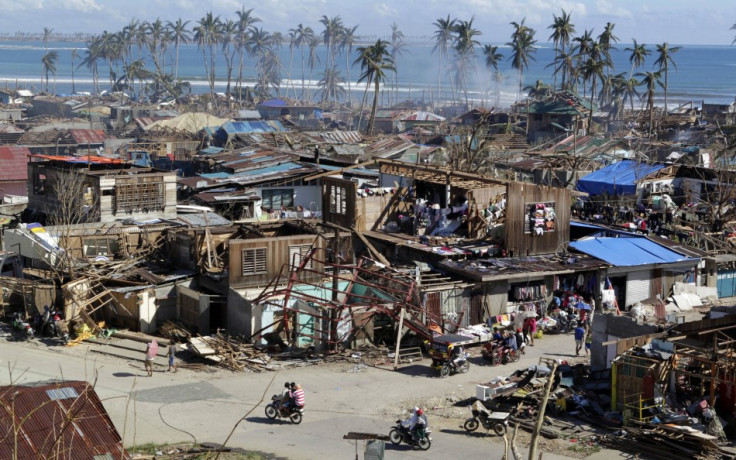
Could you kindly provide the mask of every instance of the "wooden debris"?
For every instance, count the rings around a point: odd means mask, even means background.
[[[189,343],[194,353],[209,360],[214,362],[219,366],[234,371],[243,371],[260,372],[264,370],[271,370],[270,357],[266,354],[256,350],[252,344],[236,340],[219,332],[212,336],[195,337],[189,338]]]

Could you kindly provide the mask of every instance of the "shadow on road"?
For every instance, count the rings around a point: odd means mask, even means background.
[[[431,368],[429,364],[421,365],[423,364],[413,364],[407,366],[399,367],[395,372],[410,376],[417,377],[439,377],[438,372]]]
[[[249,417],[244,420],[249,423],[272,424],[281,424],[288,423],[290,424],[289,420],[285,419],[276,419],[272,420],[265,417]]]
[[[407,451],[412,451],[414,450],[419,451],[421,450],[417,447],[405,444],[398,444],[398,445],[387,442],[385,445],[386,450]]]
[[[463,435],[474,438],[480,438],[488,436],[495,436],[492,431],[487,431],[483,429],[479,428],[479,429],[473,432],[469,432],[463,429],[443,429],[439,430],[440,432],[455,435]]]
[[[112,375],[116,377],[134,377],[139,376],[139,375],[127,372],[116,372],[112,374]]]

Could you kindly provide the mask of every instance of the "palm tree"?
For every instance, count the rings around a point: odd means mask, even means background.
[[[649,113],[649,135],[651,135],[653,130],[654,97],[655,91],[657,86],[664,88],[661,79],[661,71],[653,72],[648,71],[646,72],[641,72],[636,74],[637,77],[641,77],[640,85],[645,87],[646,91],[642,98],[646,98],[646,102]]]
[[[325,73],[323,77],[318,83],[318,87],[320,88],[321,98],[321,103],[323,107],[328,102],[331,100],[336,103],[337,103],[339,97],[341,97],[345,94],[345,90],[342,86],[343,80],[338,70],[330,70]]]
[[[459,85],[461,82],[464,90],[466,102],[466,106],[469,106],[467,80],[471,59],[475,65],[475,46],[480,46],[480,42],[473,37],[481,35],[481,32],[473,26],[474,16],[468,21],[457,21],[454,30],[455,36],[454,49],[456,56],[456,79]]]
[[[553,31],[549,38],[555,44],[555,63],[561,54],[565,52],[565,47],[569,45],[572,37],[575,32],[574,24],[571,23],[571,15],[566,12],[562,8],[560,17],[553,14],[553,24],[547,27]],[[554,85],[553,87],[556,91],[556,80],[557,72],[554,73]],[[563,72],[563,88],[564,84],[565,75]]]
[[[634,70],[644,65],[646,56],[650,55],[651,51],[646,47],[646,44],[639,44],[636,39],[632,39],[633,45],[624,49],[630,53],[629,60],[631,64],[631,68],[630,70],[629,77],[630,79],[633,75]]]
[[[398,24],[395,22],[391,24],[392,33],[391,36],[391,58],[394,64],[394,71],[392,77],[392,85],[393,87],[391,93],[394,94],[393,102],[398,102],[398,66],[397,68],[398,57],[402,55],[405,48],[404,36],[403,32],[398,29]]]
[[[72,87],[72,94],[76,94],[75,85],[75,79],[74,68],[75,70],[74,63],[75,59],[79,57],[78,51],[77,48],[72,48],[71,53],[71,65]]]
[[[226,95],[229,109],[232,105],[231,97],[231,90],[232,74],[234,66],[235,56],[238,50],[237,42],[238,30],[238,26],[236,22],[228,19],[222,25],[222,52],[226,61],[227,80],[226,89]]]
[[[194,39],[202,51],[205,68],[207,75],[210,91],[210,96],[214,101],[215,95],[215,74],[216,54],[214,48],[221,40],[221,21],[219,16],[216,16],[210,11],[197,22],[195,29]],[[207,51],[209,51],[209,60],[208,58]]]
[[[337,40],[343,27],[342,20],[339,15],[330,18],[325,15],[323,15],[319,22],[325,27],[322,33],[322,37],[327,53],[326,64],[325,71],[334,69],[335,65],[335,59]]]
[[[433,36],[435,43],[432,52],[438,54],[438,81],[437,98],[439,99],[441,95],[441,78],[443,66],[442,64],[443,58],[448,58],[450,46],[454,40],[454,34],[456,23],[456,19],[451,19],[449,14],[446,19],[440,18],[436,20],[433,24],[436,28]]]
[[[251,27],[247,43],[247,50],[250,55],[256,57],[257,84],[261,90],[256,92],[263,96],[270,93],[267,88],[270,88],[269,77],[272,77],[274,68],[273,66],[269,69],[266,68],[266,58],[267,54],[271,49],[273,42],[272,34],[266,31],[262,28]],[[271,70],[270,74],[267,70]]]
[[[519,23],[512,22],[511,24],[514,28],[512,35],[512,41],[506,44],[512,48],[512,53],[510,57],[512,64],[512,68],[516,69],[518,73],[518,95],[520,98],[523,91],[523,77],[524,71],[529,65],[530,60],[535,60],[533,55],[536,52],[535,45],[537,41],[534,37],[535,30],[524,25],[524,19]]]
[[[396,71],[388,49],[389,43],[383,40],[379,39],[372,46],[360,47],[357,49],[359,56],[354,63],[360,65],[362,73],[358,81],[365,81],[367,85],[374,84],[374,96],[372,108],[367,130],[368,134],[372,133],[376,114],[381,82],[385,81],[387,71]]]
[[[41,59],[42,64],[44,71],[46,84],[45,87],[46,92],[48,92],[48,87],[49,73],[52,73],[54,76],[54,87],[53,92],[55,92],[56,61],[58,60],[58,55],[57,51],[50,51],[45,54]]]
[[[598,42],[594,42],[591,47],[588,57],[582,67],[584,81],[591,81],[590,107],[588,127],[588,135],[590,135],[592,128],[592,118],[594,110],[594,99],[596,95],[596,84],[598,79],[604,79],[604,71],[609,61],[605,48]]]
[[[615,24],[608,22],[605,27],[603,32],[599,35],[598,40],[602,52],[606,59],[605,66],[607,81],[610,81],[610,70],[613,65],[610,56],[611,50],[616,50],[615,46],[612,45],[620,40],[614,35],[613,31]],[[603,97],[600,98],[605,104],[610,100],[610,85],[606,85],[602,89]]]
[[[302,83],[301,98],[304,99],[305,89],[305,64],[304,47],[311,42],[314,36],[314,32],[310,27],[306,27],[302,24],[298,24],[297,28],[289,30],[294,34],[294,43],[297,48],[299,48],[301,56],[301,77]]]
[[[93,89],[94,93],[99,93],[99,77],[97,64],[99,59],[101,58],[100,45],[100,38],[96,36],[86,42],[87,47],[84,58],[77,68],[84,66],[89,70],[92,75],[93,83]]]
[[[340,50],[345,52],[345,59],[346,76],[348,100],[351,108],[352,106],[351,86],[350,75],[350,60],[353,46],[354,46],[357,39],[356,31],[359,26],[357,25],[351,28],[344,27],[340,35]]]
[[[320,37],[314,34],[309,38],[309,40],[307,44],[309,49],[308,61],[308,65],[310,70],[309,74],[310,86],[315,65],[319,62],[319,58],[316,52],[317,49],[321,43]],[[310,88],[307,98],[308,101],[311,101],[311,90]]]
[[[668,43],[664,42],[663,44],[657,46],[658,59],[653,64],[659,67],[659,71],[664,71],[664,96],[665,114],[668,109],[667,95],[668,87],[668,79],[669,63],[676,69],[676,65],[672,55],[681,49],[681,47],[670,47]]]
[[[502,54],[498,52],[498,47],[487,44],[483,46],[483,54],[485,58],[485,63],[487,68],[492,71],[492,75],[498,74],[498,65],[503,56]],[[497,80],[495,85],[496,93],[496,107],[499,104],[500,96],[498,81]]]
[[[612,95],[616,109],[616,118],[618,119],[623,112],[627,100],[629,101],[632,112],[634,109],[634,98],[641,98],[637,89],[639,85],[639,81],[632,77],[627,79],[624,72],[614,75],[611,82]]]
[[[44,26],[43,31],[42,40],[44,44],[45,50],[47,53],[48,51],[48,41],[54,29],[45,27]]]
[[[533,99],[543,99],[550,95],[551,89],[549,85],[544,83],[542,80],[537,80],[534,86],[529,85],[523,88],[523,91],[527,92],[528,96]]]
[[[192,36],[187,27],[190,21],[183,21],[180,17],[175,23],[168,22],[167,27],[175,44],[175,56],[173,76],[174,76],[174,80],[178,79],[180,45],[183,44],[189,43]]]
[[[238,28],[237,45],[239,60],[237,85],[239,98],[242,93],[243,71],[245,60],[245,54],[247,51],[247,44],[249,32],[254,25],[262,20],[252,15],[253,8],[246,10],[243,6],[240,11],[236,11]]]
[[[554,62],[545,66],[548,67],[554,66],[554,70],[553,74],[556,76],[559,72],[562,76],[561,89],[565,90],[570,89],[574,90],[574,84],[575,79],[572,77],[577,74],[575,70],[576,66],[576,56],[569,51],[561,51],[556,57]]]

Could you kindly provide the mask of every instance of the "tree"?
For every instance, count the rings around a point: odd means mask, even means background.
[[[663,44],[657,46],[657,52],[658,56],[656,61],[654,63],[664,75],[664,85],[663,83],[665,114],[668,109],[668,101],[667,97],[668,87],[668,79],[669,65],[671,64],[676,69],[675,62],[672,55],[680,50],[682,47],[670,47],[668,43],[664,42]]]
[[[434,40],[433,53],[437,53],[438,57],[438,81],[437,98],[439,99],[441,95],[441,78],[443,66],[442,63],[444,58],[446,59],[449,55],[449,50],[454,38],[454,32],[456,23],[455,19],[451,19],[449,14],[446,19],[440,18],[436,20],[433,24],[436,28],[433,36]]]
[[[43,56],[41,60],[44,71],[45,77],[45,89],[48,93],[48,87],[49,73],[54,74],[54,93],[55,91],[56,62],[58,59],[58,53],[55,51],[50,51]]]
[[[590,135],[592,130],[592,118],[594,110],[594,99],[596,95],[596,84],[598,79],[604,78],[604,71],[609,61],[604,47],[598,42],[594,42],[591,47],[588,57],[582,68],[584,79],[591,81],[590,107],[588,127],[588,135]]]
[[[636,74],[636,76],[641,78],[639,84],[647,89],[642,97],[642,99],[646,98],[647,109],[649,112],[649,135],[651,135],[653,131],[654,95],[657,86],[664,88],[661,79],[661,74],[659,71],[655,72],[641,72]]]
[[[334,69],[335,65],[335,58],[337,41],[343,27],[342,20],[340,16],[329,17],[325,15],[323,15],[319,22],[325,27],[322,33],[322,39],[327,51],[327,55],[325,65],[325,71]]]
[[[76,94],[75,85],[75,78],[74,69],[75,71],[74,63],[75,59],[79,57],[78,51],[76,47],[71,50],[71,65],[72,87],[72,94]]]
[[[630,53],[629,62],[631,63],[631,67],[629,75],[629,78],[631,78],[634,72],[634,70],[644,65],[646,57],[650,54],[650,50],[646,46],[646,44],[639,44],[636,39],[632,39],[633,45],[624,49]]]
[[[257,85],[259,87],[256,93],[262,98],[270,96],[270,89],[272,81],[270,79],[273,75],[274,66],[266,67],[266,57],[271,49],[273,43],[271,34],[261,28],[251,27],[247,42],[247,50],[249,54],[256,57]],[[271,61],[277,55],[270,56]]]
[[[373,83],[374,87],[374,98],[370,117],[367,130],[368,134],[372,134],[380,91],[380,84],[386,80],[386,72],[395,70],[390,54],[388,50],[389,43],[383,40],[379,39],[372,46],[360,47],[357,50],[360,56],[356,59],[355,63],[360,65],[362,73],[358,81],[365,81],[367,86]]]
[[[190,21],[183,21],[180,17],[175,23],[168,22],[167,25],[171,37],[175,44],[175,54],[173,74],[175,80],[178,79],[179,63],[179,57],[180,45],[189,43],[192,37],[191,33],[187,27]]]
[[[351,28],[344,27],[340,36],[340,50],[345,53],[345,63],[346,73],[347,91],[348,99],[350,107],[352,107],[351,82],[350,79],[350,59],[352,54],[352,50],[357,40],[356,30],[359,26],[357,25]]]
[[[392,92],[395,96],[393,97],[394,102],[398,102],[398,67],[397,65],[398,57],[402,55],[405,48],[404,35],[398,28],[398,25],[395,21],[391,26],[392,31],[391,38],[391,58],[394,64],[394,71],[392,76],[393,84]]]
[[[44,27],[43,30],[42,40],[44,44],[45,50],[47,53],[48,51],[48,41],[50,37],[53,30],[52,28]]]
[[[560,16],[553,15],[553,24],[548,27],[553,30],[553,31],[549,38],[555,44],[555,63],[561,54],[565,52],[565,47],[569,45],[572,37],[575,32],[575,28],[571,21],[571,16],[562,9]],[[557,72],[555,72],[553,89],[557,89],[556,82]],[[563,72],[562,77],[564,83],[565,75]]]
[[[468,72],[471,66],[471,60],[475,65],[475,46],[480,46],[479,41],[475,37],[481,35],[481,32],[473,26],[474,16],[468,21],[456,21],[454,30],[455,34],[454,49],[456,56],[456,80],[458,83],[458,87],[462,87],[464,91],[466,102],[466,106],[469,106],[467,82]]]
[[[238,34],[238,26],[233,20],[226,20],[222,26],[222,52],[226,61],[226,71],[227,75],[226,92],[227,103],[229,109],[232,105],[231,94],[231,89],[232,75],[235,61],[235,57],[238,50],[237,38]]]
[[[213,101],[215,100],[215,81],[216,59],[215,47],[221,40],[222,23],[219,16],[214,16],[212,12],[208,12],[199,20],[195,29],[194,39],[202,51],[204,63],[209,85],[210,95]]]
[[[301,79],[302,81],[301,98],[304,99],[305,91],[305,57],[304,50],[305,46],[309,46],[310,42],[313,40],[314,34],[313,30],[309,27],[302,26],[304,24],[299,24],[297,28],[289,30],[294,34],[294,45],[300,50],[301,58]]]
[[[316,35],[312,35],[309,40],[308,44],[309,52],[308,61],[308,65],[310,69],[309,77],[310,85],[311,85],[313,71],[317,63],[319,63],[319,58],[316,52],[317,49],[321,43],[320,37]],[[311,101],[311,88],[308,94],[308,101]]]
[[[483,45],[483,54],[485,58],[485,63],[487,68],[492,71],[492,78],[495,82],[496,100],[495,106],[498,106],[500,101],[500,89],[498,80],[493,77],[500,72],[498,70],[498,65],[503,56],[498,50],[498,46],[493,46],[489,44]]]
[[[318,83],[318,87],[320,88],[321,98],[321,103],[323,107],[328,102],[331,100],[336,103],[340,97],[344,96],[345,90],[342,86],[343,80],[338,70],[330,70],[325,73],[323,77]]]
[[[98,83],[99,77],[97,63],[101,56],[100,53],[100,48],[99,37],[94,37],[86,43],[87,47],[84,58],[77,68],[84,66],[89,70],[92,75],[93,83],[93,89],[94,93],[99,93],[99,87]]]
[[[601,49],[602,54],[605,58],[604,64],[607,83],[610,79],[610,70],[613,66],[610,54],[611,50],[616,50],[615,46],[612,45],[620,40],[614,35],[613,31],[615,24],[608,22],[605,27],[603,32],[598,36],[598,43]],[[602,97],[600,98],[603,104],[609,103],[610,97],[610,85],[606,84],[602,89]]]
[[[243,6],[236,14],[238,18],[237,21],[238,27],[237,44],[239,64],[238,71],[237,85],[239,95],[242,95],[243,71],[247,49],[247,43],[250,29],[256,24],[262,20],[252,15],[253,9],[246,10]]]
[[[533,55],[536,52],[535,45],[537,41],[534,37],[536,31],[524,25],[525,20],[523,18],[520,23],[512,22],[511,24],[514,28],[511,38],[511,41],[506,44],[512,48],[512,53],[510,57],[512,64],[512,68],[516,69],[518,73],[518,95],[520,98],[523,90],[523,78],[524,70],[528,68],[530,61],[535,60]]]

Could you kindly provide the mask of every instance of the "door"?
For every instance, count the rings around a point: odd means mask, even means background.
[[[727,271],[718,271],[717,276],[717,292],[718,298],[731,297],[736,296],[736,271],[731,270]]]
[[[651,270],[642,270],[640,271],[633,271],[628,273],[626,287],[626,305],[627,309],[631,305],[637,302],[650,298],[651,274]]]

